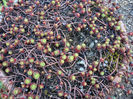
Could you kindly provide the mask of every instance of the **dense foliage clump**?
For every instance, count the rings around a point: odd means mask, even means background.
[[[57,99],[55,98],[64,99],[76,99],[105,98],[105,96],[109,96],[113,88],[117,87],[118,88],[124,89],[123,85],[118,80],[116,81],[117,78],[121,79],[122,78],[126,80],[130,76],[128,70],[131,59],[131,50],[129,46],[128,47],[129,42],[128,38],[125,32],[121,26],[121,21],[122,16],[115,15],[115,11],[120,7],[117,4],[113,3],[113,6],[109,7],[106,6],[104,0],[37,0],[19,0],[18,3],[13,4],[13,0],[9,0],[8,4],[7,2],[8,7],[2,7],[1,11],[3,19],[0,25],[0,68],[6,75],[9,79],[9,81],[12,85],[8,92],[9,93],[3,97],[17,98],[32,99],[50,99],[48,98]]]

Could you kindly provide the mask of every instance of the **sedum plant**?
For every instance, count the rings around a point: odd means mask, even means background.
[[[126,33],[121,26],[122,25],[121,21],[122,15],[117,15],[115,11],[120,7],[116,4],[112,3],[114,4],[108,8],[105,4],[105,0],[18,0],[18,2],[13,5],[13,0],[9,0],[7,3],[7,7],[2,6],[1,10],[3,19],[0,23],[0,70],[4,71],[6,75],[12,83],[12,88],[8,92],[7,97],[10,98],[40,99],[61,99],[65,98],[70,99],[100,99],[108,97],[109,99],[113,89],[118,88],[121,90],[125,90],[124,85],[120,82],[123,80],[127,81],[131,74],[133,74],[128,71],[130,67],[132,56],[132,52],[129,46],[130,42]],[[132,92],[130,89],[126,90],[127,94],[131,94]],[[123,79],[118,81],[119,80],[116,78]]]

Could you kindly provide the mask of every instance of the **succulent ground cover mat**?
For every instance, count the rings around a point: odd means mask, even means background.
[[[123,16],[116,13],[120,6],[116,3],[112,3],[111,0],[105,2],[105,0],[18,0],[18,2],[14,3],[14,0],[10,0],[1,6],[0,37],[0,93],[1,91],[0,97],[3,99],[113,99],[113,92],[117,89],[123,92],[127,96],[132,94],[133,87],[126,86],[130,83],[129,78],[133,76],[132,68],[133,66],[132,61],[133,55],[132,57],[131,41],[127,36],[133,36],[133,33],[127,33],[124,25],[122,21]]]

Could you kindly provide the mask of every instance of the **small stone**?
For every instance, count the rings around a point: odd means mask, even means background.
[[[133,16],[133,10],[131,10],[130,13],[131,16]]]
[[[116,76],[113,81],[115,83],[120,83],[121,82],[121,78],[117,76]]]
[[[88,46],[91,48],[95,47],[94,46],[94,42],[93,42]]]
[[[14,4],[18,2],[18,0],[14,0]]]
[[[51,86],[48,88],[52,89],[54,87]]]
[[[83,61],[79,61],[78,64],[85,64],[85,62]]]
[[[0,14],[0,23],[2,20],[2,16]]]
[[[82,35],[80,38],[80,42],[81,42],[85,39],[84,38]]]
[[[91,52],[87,55],[92,56],[93,56],[93,54],[95,53]]]
[[[122,96],[122,93],[120,93],[119,96]]]
[[[108,65],[104,63],[103,66],[107,67],[106,66]]]
[[[83,60],[79,61],[78,61],[76,66],[78,70],[82,72],[86,70],[85,69],[87,66]]]
[[[82,89],[84,88],[80,89],[81,92],[85,91]]]
[[[109,61],[105,61],[106,65],[108,62]]]
[[[98,40],[95,40],[95,43],[98,43]]]
[[[83,86],[79,86],[80,89],[83,89]]]
[[[133,80],[131,80],[131,83],[133,87]]]
[[[21,84],[24,84],[24,82],[21,82]]]
[[[83,72],[85,70],[83,69],[85,68],[81,67],[80,66],[79,71]]]
[[[66,25],[66,21],[63,21],[62,24],[65,25]]]

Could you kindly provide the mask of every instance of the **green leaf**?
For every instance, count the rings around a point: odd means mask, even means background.
[[[1,89],[3,85],[1,81],[0,82],[0,89]]]
[[[5,7],[7,7],[7,1],[6,0],[2,0]]]

